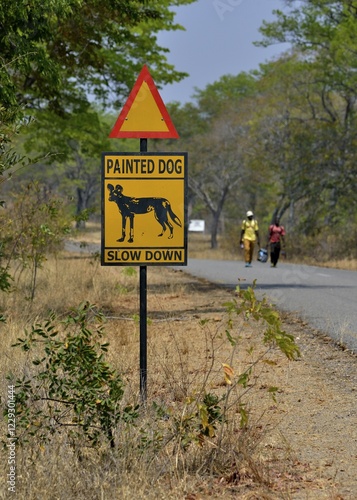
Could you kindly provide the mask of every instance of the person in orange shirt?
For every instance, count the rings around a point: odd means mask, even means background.
[[[240,244],[244,246],[245,266],[248,267],[252,267],[252,261],[255,243],[256,241],[260,247],[258,222],[254,219],[254,215],[252,211],[248,211],[246,214],[247,218],[242,222],[240,240]]]
[[[276,267],[279,259],[281,249],[285,247],[285,239],[284,241],[285,233],[285,228],[280,223],[280,218],[277,216],[274,223],[269,226],[269,232],[267,245],[270,245],[270,253],[271,267]]]

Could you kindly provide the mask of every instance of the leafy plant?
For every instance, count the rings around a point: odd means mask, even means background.
[[[257,299],[254,290],[256,281],[254,281],[253,287],[249,287],[244,291],[238,286],[236,290],[238,297],[241,301],[233,300],[225,304],[229,313],[242,316],[244,320],[252,319],[263,324],[264,331],[263,334],[263,342],[267,345],[274,345],[280,349],[282,353],[292,360],[301,355],[292,335],[287,334],[282,328],[282,323],[278,312],[274,310],[265,297],[261,301]],[[232,345],[236,342],[230,332],[226,333]]]
[[[224,344],[227,340],[231,347],[230,363],[221,363],[220,380],[215,386],[219,389],[217,393],[207,388],[217,361],[215,351],[212,343],[212,363],[206,367],[201,387],[193,392],[187,394],[181,403],[176,403],[175,410],[167,409],[155,404],[156,414],[151,423],[154,427],[161,420],[167,421],[167,426],[160,426],[160,430],[156,434],[149,430],[142,429],[142,444],[154,447],[157,451],[172,442],[176,453],[187,452],[194,444],[202,448],[207,444],[212,447],[212,452],[208,454],[207,465],[212,466],[218,455],[224,450],[229,439],[229,429],[236,427],[235,416],[239,416],[240,433],[249,432],[249,394],[254,382],[252,378],[256,366],[261,362],[274,366],[276,364],[268,358],[267,354],[277,347],[289,359],[295,359],[300,353],[292,335],[287,334],[283,329],[280,316],[266,300],[259,301],[256,297],[253,286],[243,291],[238,286],[237,291],[238,297],[225,304],[229,314],[228,325],[224,335],[217,335]],[[235,354],[239,346],[239,336],[234,331],[233,315],[241,316],[245,324],[252,320],[261,324],[263,333],[263,342],[267,347],[253,357],[246,363],[243,371],[239,372],[234,369]],[[267,386],[266,389],[269,396],[275,401],[278,388],[274,386]],[[206,328],[210,322],[204,319],[200,324]],[[248,351],[250,357],[254,351],[251,347]]]
[[[8,264],[4,265],[6,266],[0,265],[0,291],[7,292],[9,292],[11,288],[11,282],[12,278],[10,274],[9,273]],[[2,261],[4,256],[3,251],[3,245],[0,241],[0,264]]]
[[[232,347],[231,364],[222,363],[223,372],[226,389],[225,393],[220,400],[220,418],[215,420],[228,425],[229,421],[228,413],[230,408],[235,407],[240,417],[240,427],[243,429],[247,427],[249,419],[249,413],[246,402],[252,375],[254,367],[261,361],[274,365],[274,363],[266,359],[266,353],[276,346],[290,361],[301,355],[292,335],[287,334],[283,329],[279,313],[275,311],[265,298],[260,302],[254,293],[255,281],[253,286],[243,290],[238,286],[236,290],[238,295],[238,300],[234,299],[225,305],[229,314],[228,327],[225,332],[226,338]],[[267,347],[267,351],[260,354],[250,362],[243,372],[236,374],[232,365],[234,361],[234,354],[239,344],[239,337],[234,335],[232,315],[241,316],[245,322],[252,320],[261,324],[263,328],[263,342]],[[267,391],[275,402],[277,387],[267,387]],[[223,425],[217,440],[217,450],[220,446],[224,435]],[[237,391],[238,387],[243,390]],[[252,354],[253,348],[249,352]]]
[[[15,346],[19,346],[23,351],[34,353],[32,364],[38,371],[23,376],[16,381],[17,427],[23,431],[19,441],[26,441],[31,436],[35,436],[41,441],[48,441],[55,433],[67,431],[73,443],[84,440],[94,446],[99,444],[103,435],[114,446],[114,428],[119,421],[132,422],[137,418],[137,407],[129,406],[121,407],[124,391],[122,379],[116,371],[109,366],[104,357],[109,344],[102,341],[103,333],[102,316],[94,306],[85,301],[62,321],[58,322],[53,314],[42,324],[34,325],[24,338],[19,338]]]
[[[42,267],[48,253],[55,253],[61,246],[64,236],[69,233],[69,222],[65,216],[63,204],[58,198],[51,196],[40,183],[31,183],[14,195],[15,200],[13,206],[4,213],[2,219],[4,246],[7,250],[8,259],[15,260],[20,263],[21,269],[30,268],[31,272],[30,300],[34,300],[38,274],[38,269]]]
[[[174,430],[177,442],[180,446],[180,448],[186,451],[193,442],[203,447],[206,438],[214,438],[219,424],[223,421],[223,417],[221,408],[219,404],[221,400],[217,395],[205,392],[197,396],[187,397],[183,410],[177,415],[173,416]]]

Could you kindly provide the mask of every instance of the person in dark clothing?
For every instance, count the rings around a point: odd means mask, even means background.
[[[274,223],[269,226],[269,232],[267,245],[270,245],[270,253],[271,267],[276,267],[279,259],[281,249],[285,247],[285,241],[284,239],[285,235],[285,231],[284,227],[280,223],[280,218],[277,216]]]

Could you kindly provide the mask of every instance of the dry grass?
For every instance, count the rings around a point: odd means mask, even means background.
[[[56,436],[50,444],[38,443],[35,439],[17,451],[17,492],[20,497],[29,499],[54,498],[121,498],[155,499],[160,498],[199,498],[204,492],[212,498],[232,498],[230,494],[255,483],[255,490],[269,498],[269,481],[258,455],[255,462],[252,457],[263,433],[261,424],[243,432],[239,425],[238,403],[244,395],[238,388],[231,394],[232,404],[226,415],[229,422],[217,448],[217,439],[208,439],[202,447],[192,443],[186,451],[178,444],[181,439],[174,425],[190,407],[189,397],[192,401],[205,391],[221,394],[227,390],[223,376],[222,363],[231,363],[232,347],[224,338],[227,318],[222,303],[232,297],[220,289],[214,296],[210,286],[187,278],[183,273],[163,268],[148,268],[148,407],[143,408],[136,427],[119,426],[116,432],[116,448],[110,452],[105,445],[100,450],[72,449],[66,434]],[[11,346],[29,325],[42,320],[51,308],[61,317],[84,299],[96,304],[108,316],[104,334],[111,345],[107,360],[122,374],[126,387],[125,401],[139,402],[139,374],[138,275],[129,275],[127,268],[101,267],[96,259],[63,255],[47,262],[40,274],[34,303],[25,299],[28,289],[24,273],[14,293],[1,296],[1,309],[6,312],[7,323],[1,327],[4,339],[1,360],[2,388],[7,388],[6,374],[12,374],[12,380],[26,372],[30,378],[33,369],[30,356]],[[250,326],[245,325],[241,350],[233,365],[237,373],[244,370],[253,359],[247,352],[250,346],[260,353],[263,349]],[[143,453],[139,451],[143,432],[153,435],[160,432],[168,442],[158,452],[150,446]],[[169,419],[158,420],[152,412],[152,402],[165,406]],[[266,366],[260,365],[249,389],[254,392],[259,374]],[[5,450],[3,460],[3,473],[6,478],[7,463]],[[252,418],[257,420],[264,410],[260,407],[257,413],[253,411]],[[242,324],[237,320],[234,331],[243,333]],[[2,489],[1,498],[7,498],[6,490]],[[3,390],[3,402],[7,398]],[[267,396],[265,406],[270,404]],[[241,481],[235,480],[241,474]]]
[[[241,249],[237,247],[236,251],[232,251],[230,242],[226,242],[223,238],[218,238],[218,248],[214,249],[211,249],[210,244],[210,236],[197,233],[191,233],[189,236],[189,257],[192,258],[216,260],[243,260],[243,254]],[[333,268],[338,269],[353,270],[357,270],[357,260],[349,258],[332,260],[318,260],[307,255],[302,258],[295,257],[288,247],[288,255],[287,262],[295,264],[302,264]]]
[[[238,247],[236,252],[232,252],[232,251],[225,247],[224,243],[220,237],[218,239],[218,248],[212,250],[211,246],[210,235],[206,234],[196,233],[189,233],[188,245],[189,257],[194,258],[216,260],[243,260],[243,255],[241,249]]]
[[[231,242],[227,242],[223,237],[218,236],[218,248],[214,249],[211,248],[211,239],[209,234],[205,234],[193,232],[188,234],[188,252],[189,258],[193,258],[215,260],[243,260],[243,253],[241,249],[232,250]],[[302,258],[297,258],[290,252],[288,247],[288,258],[287,262],[326,267],[349,270],[357,270],[357,260],[349,258],[332,260],[320,261],[306,255]],[[87,243],[100,244],[101,236],[100,227],[98,223],[88,223],[85,231],[79,232],[74,239],[78,241],[84,241]]]
[[[41,444],[33,440],[30,444],[17,448],[17,494],[19,498],[36,499],[114,499],[174,499],[187,500],[218,499],[274,500],[278,498],[290,499],[301,480],[301,469],[283,438],[276,449],[266,445],[267,437],[275,427],[274,419],[276,404],[267,393],[267,389],[290,379],[290,364],[281,353],[273,349],[256,364],[251,381],[246,389],[237,386],[230,396],[231,405],[226,413],[227,423],[220,438],[208,438],[201,447],[193,442],[185,452],[179,445],[181,439],[174,423],[190,412],[190,402],[204,391],[220,395],[227,392],[221,363],[233,365],[236,376],[257,360],[266,350],[261,341],[260,325],[244,323],[238,316],[230,327],[239,340],[238,349],[233,349],[225,336],[228,318],[223,303],[234,298],[234,293],[219,289],[174,270],[161,267],[148,267],[148,404],[143,408],[136,426],[119,425],[115,432],[116,446],[113,451],[104,445],[98,450],[71,447],[66,433],[54,437],[50,444]],[[13,378],[25,372],[30,375],[32,369],[29,356],[11,346],[29,325],[46,317],[48,310],[55,310],[60,317],[84,300],[96,304],[106,315],[105,335],[110,344],[108,360],[121,374],[126,385],[125,402],[139,402],[139,323],[138,273],[132,275],[124,267],[101,267],[97,259],[64,254],[55,259],[49,260],[41,272],[34,302],[29,302],[26,275],[22,276],[15,293],[1,296],[0,309],[6,313],[7,323],[1,327],[3,341],[0,368],[2,387],[2,403],[6,400],[7,374],[11,373]],[[160,434],[168,441],[157,450],[150,445],[140,452],[143,435],[154,438]],[[251,413],[250,425],[243,430],[239,426],[239,405],[246,402]],[[207,238],[194,236],[200,257],[217,258],[209,251]],[[151,408],[154,402],[166,408],[167,417],[159,420]],[[8,473],[6,448],[2,453],[3,477]],[[97,244],[97,231],[85,240]],[[3,482],[1,498],[10,497]]]

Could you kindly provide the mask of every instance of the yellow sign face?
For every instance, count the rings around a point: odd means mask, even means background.
[[[134,131],[135,132],[140,132],[144,130],[148,132],[156,131],[161,132],[169,132],[169,128],[164,120],[155,100],[146,82],[143,82],[141,87],[121,127],[122,132]],[[142,112],[142,107],[145,106],[145,113]],[[135,104],[138,100],[139,104]]]
[[[109,153],[102,154],[102,265],[187,265],[187,211],[186,207],[187,185],[187,153]]]
[[[141,71],[133,88],[112,130],[109,136],[111,138],[177,138],[179,137],[177,132],[147,67],[145,65]]]

